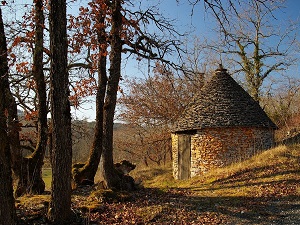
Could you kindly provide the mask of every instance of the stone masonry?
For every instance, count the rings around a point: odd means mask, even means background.
[[[272,147],[274,138],[273,133],[266,129],[251,127],[234,127],[230,128],[207,128],[202,130],[198,130],[197,133],[191,136],[191,166],[190,171],[191,177],[202,174],[214,168],[222,167],[233,163],[240,162],[268,148]],[[173,158],[173,174],[175,178],[178,178],[178,137],[176,134],[172,134]]]
[[[260,106],[227,72],[221,64],[212,78],[199,92],[186,107],[181,116],[178,120],[172,132],[173,174],[176,179],[187,179],[196,175],[205,173],[213,168],[226,166],[235,162],[240,162],[266,149],[272,147],[274,140],[274,130],[278,128],[270,119]]]

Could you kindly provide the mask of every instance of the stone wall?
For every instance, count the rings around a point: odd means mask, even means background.
[[[172,133],[171,135],[172,141],[172,150],[173,166],[173,177],[176,179],[178,179],[178,135]]]
[[[192,177],[206,172],[213,168],[225,166],[235,162],[240,162],[260,152],[273,146],[274,142],[274,132],[263,128],[248,127],[246,128],[233,127],[229,128],[209,128],[198,130],[195,134],[191,136],[191,166],[190,171]],[[172,134],[173,158],[173,174],[175,178],[178,178],[178,155],[178,138],[176,134]]]

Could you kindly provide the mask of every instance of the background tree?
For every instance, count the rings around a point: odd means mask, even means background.
[[[224,58],[228,57],[235,69],[234,73],[242,73],[244,76],[245,87],[249,93],[257,102],[261,100],[263,83],[269,76],[273,76],[280,71],[284,71],[296,60],[290,56],[295,43],[295,26],[292,24],[273,23],[276,13],[283,8],[282,2],[266,1],[251,1],[240,1],[241,7],[235,7],[234,10],[222,12],[223,8],[211,5],[220,26],[221,38],[223,42],[220,47],[219,43],[214,44],[212,47],[221,52]],[[226,14],[226,19],[221,20],[219,15]],[[285,30],[281,29],[285,26]]]
[[[122,27],[121,0],[113,0],[111,3],[111,8],[112,24],[110,36],[111,40],[110,65],[109,73],[109,77],[107,85],[107,90],[104,103],[103,124],[103,139],[102,164],[101,170],[104,180],[109,188],[115,188],[120,189],[121,181],[114,168],[113,161],[113,127],[115,111],[117,96],[119,85],[119,81],[121,77],[121,65],[122,43],[121,35],[122,33]]]
[[[157,63],[153,73],[155,74],[144,79],[133,78],[125,80],[123,84],[124,88],[118,101],[119,109],[118,119],[127,123],[125,133],[116,138],[116,145],[119,150],[131,153],[133,155],[139,155],[145,164],[152,162],[159,165],[163,162],[165,163],[168,155],[171,156],[171,146],[170,133],[172,127],[186,106],[199,91],[205,82],[204,78],[204,74],[199,72],[200,68],[187,70],[180,74],[163,64]]]
[[[107,71],[106,73],[107,55],[108,39],[106,31],[106,27],[105,22],[107,14],[109,2],[107,1],[92,2],[91,4],[93,16],[92,18],[95,22],[95,28],[97,37],[98,57],[97,71],[98,75],[98,83],[96,91],[96,118],[94,132],[94,137],[90,152],[90,156],[85,164],[75,164],[73,167],[73,178],[76,184],[80,184],[84,180],[88,180],[93,182],[97,171],[101,156],[102,152],[103,134],[103,122],[104,102],[106,90],[107,82]]]
[[[46,149],[48,136],[47,135],[47,113],[48,115],[47,100],[46,86],[45,79],[43,69],[43,54],[44,50],[43,47],[44,43],[43,32],[44,28],[43,1],[41,0],[35,0],[34,3],[35,7],[34,14],[35,27],[34,44],[33,65],[32,72],[34,80],[36,90],[37,94],[37,139],[35,148],[32,154],[24,158],[22,156],[18,156],[21,157],[16,164],[17,169],[18,167],[17,174],[19,179],[17,187],[15,193],[17,197],[25,193],[35,193],[40,194],[44,192],[45,188],[45,184],[42,178],[42,169],[44,157]],[[15,133],[15,139],[13,139],[13,142],[19,142],[21,139],[17,139],[19,135]]]
[[[7,53],[6,40],[4,31],[4,27],[2,17],[2,10],[0,6],[0,129],[0,180],[1,178],[0,191],[1,200],[0,209],[0,224],[16,224],[16,214],[14,202],[13,191],[12,177],[10,151],[7,130],[6,117],[7,119],[7,106],[5,98],[6,98],[5,90],[7,89],[8,83],[8,70]]]
[[[300,131],[300,123],[299,119],[300,111],[300,82],[298,78],[294,77],[295,78],[289,77],[285,77],[281,83],[272,83],[270,89],[274,89],[276,90],[271,90],[262,98],[261,103],[263,104],[264,108],[273,121],[275,122],[280,129],[277,132],[277,139],[281,140],[288,137],[293,135]]]
[[[42,176],[42,169],[44,157],[46,149],[48,136],[47,132],[48,128],[47,119],[48,110],[47,105],[47,100],[46,83],[43,68],[43,64],[44,40],[43,35],[44,25],[43,4],[43,0],[34,0],[35,8],[35,45],[33,59],[33,68],[32,72],[34,77],[37,93],[37,106],[38,110],[37,114],[37,123],[38,129],[37,142],[35,150],[31,157],[32,159],[31,166],[35,165],[34,166],[35,170],[33,174],[32,181],[33,182],[31,190],[35,193],[41,193],[45,190],[45,185]]]
[[[89,156],[89,149],[91,148],[94,135],[95,121],[90,122],[86,120],[76,120],[72,121],[72,154],[73,162],[80,162],[83,160],[88,160]]]
[[[52,187],[50,207],[48,215],[51,221],[56,224],[65,224],[69,222],[71,215],[71,175],[72,153],[71,128],[71,120],[69,96],[69,85],[67,65],[67,53],[68,43],[66,25],[67,27],[66,10],[66,0],[52,0],[50,3],[50,41],[51,63],[50,77],[51,91],[51,109],[53,145],[52,174]]]
[[[133,124],[146,124],[150,126],[171,125],[175,122],[182,111],[196,92],[202,87],[204,80],[204,74],[200,73],[194,74],[189,74],[189,76],[180,76],[176,75],[176,71],[172,70],[161,64],[157,63],[154,71],[154,75],[144,79],[133,78],[125,81],[123,86],[125,87],[119,100],[120,108],[120,113],[118,118]]]
[[[142,126],[131,124],[123,124],[115,131],[114,146],[114,157],[120,161],[124,159],[130,160],[138,166],[149,166],[154,165],[158,166],[167,164],[171,158],[171,142],[169,130],[165,127],[154,127]]]
[[[119,182],[117,176],[111,175],[114,174],[113,161],[113,123],[116,104],[116,99],[119,88],[119,81],[121,78],[121,54],[135,54],[139,59],[143,58],[161,60],[166,62],[164,56],[171,51],[171,47],[176,43],[176,40],[163,40],[156,35],[152,36],[146,30],[142,30],[141,27],[145,27],[149,20],[153,20],[162,30],[167,28],[171,32],[173,26],[167,26],[167,22],[155,17],[158,15],[154,10],[147,10],[143,13],[142,11],[131,11],[124,8],[125,3],[120,2],[120,8],[116,6],[117,2],[94,1],[90,3],[91,11],[89,9],[81,8],[82,14],[80,18],[83,21],[79,24],[75,20],[70,23],[76,27],[77,25],[84,26],[85,29],[92,24],[91,21],[96,22],[95,26],[87,30],[87,34],[92,35],[91,31],[97,30],[98,41],[93,42],[93,34],[90,39],[92,42],[86,43],[91,52],[96,49],[93,45],[89,45],[89,43],[95,43],[99,45],[99,52],[95,57],[98,61],[98,76],[104,76],[99,81],[97,97],[97,110],[103,110],[103,131],[98,133],[94,142],[100,144],[99,134],[104,135],[103,142],[102,163],[102,171],[105,173],[103,177],[107,182],[109,187],[115,185],[116,188]],[[73,176],[76,182],[80,184],[80,180],[86,179],[93,180],[93,175],[97,169],[97,163],[93,163],[91,168],[92,159],[99,159],[99,148],[96,152],[93,146],[90,157],[86,164],[75,165]],[[100,62],[105,60],[108,53],[110,57],[110,66],[108,79],[106,82],[106,64]],[[106,91],[104,100],[103,92],[99,92],[103,96],[98,99],[99,87],[102,86],[102,91]],[[77,40],[82,40],[82,36],[76,36],[74,46],[77,46]],[[99,18],[103,18],[104,23],[99,23]],[[87,18],[88,12],[92,12],[91,17]],[[105,18],[106,13],[105,8],[110,15]],[[116,177],[116,181],[110,181],[108,180]],[[95,171],[89,174],[88,169]],[[98,116],[102,112],[96,112]],[[96,129],[101,128],[97,124]],[[114,19],[119,19],[119,21],[114,21]],[[93,61],[91,64],[94,65]]]

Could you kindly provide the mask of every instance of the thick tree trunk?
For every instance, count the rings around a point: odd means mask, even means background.
[[[2,76],[2,77],[4,84],[5,97],[7,114],[8,138],[10,146],[12,167],[17,184],[16,193],[17,198],[19,196],[18,192],[24,193],[26,189],[27,182],[24,182],[22,178],[24,177],[23,170],[24,167],[23,162],[23,158],[20,143],[20,138],[19,131],[20,131],[18,114],[17,109],[17,104],[14,97],[11,92],[9,85],[9,81],[8,76]],[[25,176],[27,176],[26,173]]]
[[[7,133],[6,116],[5,83],[5,79],[8,75],[7,52],[6,41],[2,17],[2,12],[0,7],[0,181],[1,179],[0,188],[1,203],[0,206],[0,225],[11,224],[16,224],[16,213],[14,203],[13,190],[12,177],[10,151]]]
[[[107,80],[106,67],[106,58],[107,44],[105,27],[101,26],[97,32],[99,49],[98,74],[98,84],[96,98],[96,121],[94,137],[93,144],[91,148],[90,156],[88,162],[81,168],[73,167],[73,178],[76,184],[79,185],[85,180],[93,181],[91,182],[94,183],[94,179],[98,168],[102,152],[103,127],[103,108],[106,89]],[[104,24],[106,13],[105,11],[99,15],[97,23],[100,24]]]
[[[8,133],[11,155],[12,167],[17,184],[17,186],[15,192],[15,196],[18,197],[26,192],[27,182],[27,174],[23,173],[25,167],[20,144],[19,125],[19,120],[17,110],[17,105],[15,100],[10,90],[9,85],[8,77],[4,77],[5,81],[5,86],[6,102],[8,114],[8,120],[7,118],[8,126]],[[26,182],[24,179],[25,176]]]
[[[47,120],[46,85],[43,70],[43,30],[44,25],[43,4],[43,0],[35,0],[35,34],[35,46],[33,60],[33,73],[36,84],[38,101],[38,132],[37,143],[36,148],[32,155],[26,158],[16,160],[17,167],[22,169],[18,171],[18,184],[15,193],[17,197],[23,194],[27,193],[40,194],[44,192],[45,188],[45,184],[42,178],[42,170],[43,162],[47,144]],[[17,134],[15,134],[15,138],[17,138]]]
[[[0,225],[12,224],[16,224],[16,215],[14,203],[13,191],[11,163],[11,157],[9,143],[8,141],[6,120],[5,111],[5,100],[4,87],[2,79],[3,74],[2,71],[2,66],[1,64],[0,79],[0,128],[1,126],[0,133],[0,180],[2,181],[0,185],[0,194],[1,198],[0,211]],[[5,76],[8,74],[4,75]]]
[[[121,0],[113,0],[111,4],[112,18],[111,41],[110,64],[110,74],[107,87],[107,90],[104,107],[104,120],[103,141],[102,164],[102,172],[104,180],[108,188],[112,188],[121,189],[121,182],[120,178],[114,168],[113,159],[113,125],[119,82],[121,75],[121,60],[122,42],[121,37],[122,25],[121,4]]]
[[[71,218],[71,178],[72,156],[71,127],[71,120],[69,96],[69,86],[67,67],[67,50],[68,46],[66,26],[67,22],[66,17],[66,0],[50,0],[50,41],[51,63],[50,75],[51,97],[51,111],[53,135],[52,184],[52,189],[50,206],[48,214],[49,219],[55,224],[68,224]]]

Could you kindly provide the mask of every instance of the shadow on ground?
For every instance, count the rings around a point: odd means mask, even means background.
[[[296,196],[291,196],[278,198],[264,197],[209,197],[193,196],[192,193],[187,190],[174,189],[163,192],[155,189],[144,189],[135,200],[135,204],[140,205],[140,210],[144,209],[153,214],[151,218],[141,220],[146,224],[300,224],[300,199]]]
[[[131,197],[122,202],[118,201],[113,202],[101,202],[88,196],[73,196],[72,210],[74,213],[74,222],[71,224],[300,224],[300,200],[299,196],[288,196],[279,198],[265,197],[216,197],[194,196],[194,193],[186,189],[171,189],[162,191],[158,189],[143,188],[135,192],[131,193]],[[45,213],[48,211],[40,203],[36,203],[35,206],[31,205],[30,208],[24,206],[18,208],[21,224],[48,224]]]

